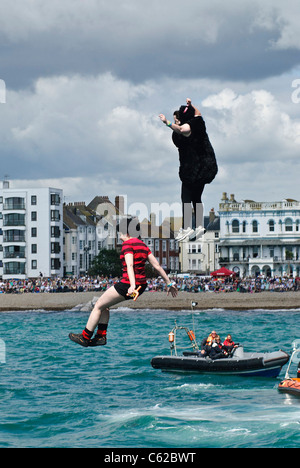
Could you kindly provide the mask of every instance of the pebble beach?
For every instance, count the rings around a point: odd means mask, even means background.
[[[276,309],[283,310],[296,309],[300,308],[300,291],[292,292],[265,292],[258,293],[220,292],[221,293],[209,292],[192,293],[184,292],[179,292],[177,298],[168,297],[165,292],[145,292],[136,302],[128,301],[122,303],[114,308],[125,307],[135,309],[178,310],[187,310],[191,309],[191,302],[198,302],[194,307],[195,310],[220,309],[231,310],[255,310],[259,309],[276,310]],[[81,304],[86,304],[102,294],[91,291],[92,292],[62,293],[38,293],[0,294],[0,312],[9,311],[52,310],[51,311],[71,310]]]

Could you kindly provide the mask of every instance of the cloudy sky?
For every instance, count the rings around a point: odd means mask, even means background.
[[[12,187],[52,186],[63,189],[66,202],[89,201],[97,195],[107,195],[113,200],[117,194],[127,195],[127,205],[145,204],[150,212],[152,203],[180,204],[180,182],[178,176],[178,153],[171,141],[171,131],[157,119],[161,112],[171,119],[173,111],[189,98],[202,112],[219,163],[219,173],[214,182],[206,187],[204,197],[206,211],[213,207],[217,210],[222,192],[234,193],[237,200],[277,201],[286,198],[300,199],[299,186],[300,108],[300,0],[184,0],[132,0],[126,2],[119,0],[0,0],[0,77],[6,86],[5,103],[0,103],[1,177],[9,176]]]

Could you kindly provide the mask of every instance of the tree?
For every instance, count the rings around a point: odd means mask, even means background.
[[[89,274],[93,276],[101,275],[105,276],[120,277],[122,272],[122,266],[119,253],[115,250],[101,249],[97,257],[95,257],[89,270]]]

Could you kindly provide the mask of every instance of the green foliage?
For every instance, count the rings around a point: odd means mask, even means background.
[[[109,277],[109,276],[116,277],[120,277],[122,273],[122,266],[120,258],[120,254],[116,250],[112,250],[102,249],[99,253],[97,257],[95,257],[91,266],[89,270],[89,274],[93,276],[101,275]]]

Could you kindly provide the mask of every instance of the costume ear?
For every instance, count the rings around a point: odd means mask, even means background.
[[[182,124],[183,124],[187,122],[194,117],[195,113],[195,109],[191,106],[181,106],[179,110],[179,119],[181,123]]]

